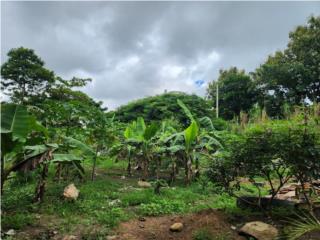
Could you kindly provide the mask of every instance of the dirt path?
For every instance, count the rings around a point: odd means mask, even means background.
[[[226,239],[230,240],[232,239],[237,240],[244,239],[237,234],[237,232],[232,230],[223,213],[215,210],[207,210],[197,213],[179,216],[180,215],[157,217],[148,217],[144,219],[137,220],[137,219],[120,224],[117,233],[117,240],[168,240],[172,239],[177,240],[192,240],[192,237],[195,232],[200,229],[206,229],[214,239]],[[181,232],[171,232],[169,229],[171,225],[176,222],[181,222],[184,226]]]

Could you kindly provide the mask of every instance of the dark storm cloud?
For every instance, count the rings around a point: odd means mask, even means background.
[[[36,53],[44,59],[48,67],[54,70],[57,74],[67,78],[76,75],[80,77],[90,77],[95,80],[84,90],[93,97],[104,101],[106,106],[113,108],[136,98],[160,93],[166,90],[178,90],[197,93],[203,96],[207,82],[217,77],[219,69],[235,65],[248,71],[252,71],[263,62],[267,55],[279,49],[283,49],[288,41],[288,33],[298,25],[304,24],[309,16],[320,12],[320,3],[316,2],[2,2],[1,27],[1,61],[6,59],[5,55],[10,48],[21,46],[35,49]]]

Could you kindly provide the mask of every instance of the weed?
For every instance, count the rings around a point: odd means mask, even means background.
[[[2,219],[2,223],[1,224],[3,229],[20,229],[26,226],[34,224],[33,223],[33,216],[29,213],[16,213],[16,214],[4,216]]]
[[[147,204],[143,204],[139,207],[139,211],[142,215],[153,216],[164,215],[162,214],[180,213],[186,211],[187,205],[182,201],[161,199],[157,201],[156,202]]]
[[[121,221],[128,219],[128,218],[125,213],[121,208],[109,208],[103,211],[95,211],[95,213],[97,220],[98,223],[104,224],[109,227],[113,227],[115,226]]]
[[[203,228],[199,229],[192,234],[192,239],[195,240],[212,240],[214,239],[212,235],[208,229],[206,228]]]

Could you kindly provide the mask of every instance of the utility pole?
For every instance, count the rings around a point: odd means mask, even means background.
[[[219,116],[219,89],[218,82],[217,80],[216,89],[216,118],[220,117]]]

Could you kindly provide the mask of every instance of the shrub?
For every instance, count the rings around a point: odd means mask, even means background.
[[[302,185],[306,182],[310,182],[320,176],[320,162],[317,160],[320,159],[320,138],[319,129],[311,125],[290,121],[275,121],[257,125],[253,125],[244,131],[242,135],[231,135],[225,139],[225,150],[215,155],[207,174],[211,180],[223,187],[230,193],[234,195],[234,190],[240,190],[240,183],[237,181],[238,177],[244,176],[248,177],[250,181],[258,190],[259,196],[261,195],[261,187],[256,181],[257,178],[262,178],[270,184],[270,191],[273,199],[280,189],[291,177],[295,177]],[[273,178],[277,178],[278,185],[274,184]]]

